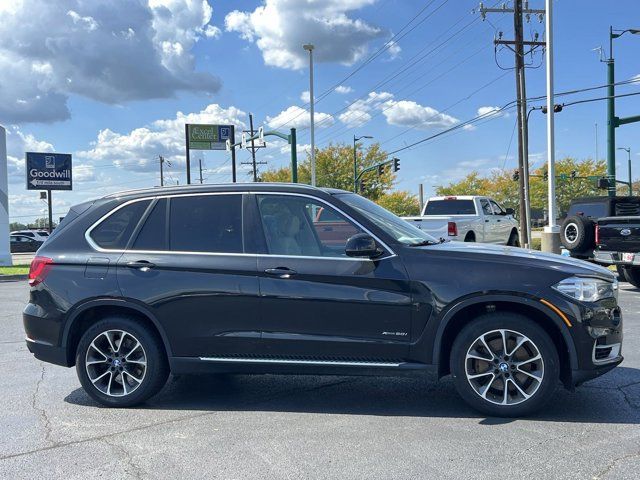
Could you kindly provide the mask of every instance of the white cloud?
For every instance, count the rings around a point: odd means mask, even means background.
[[[265,64],[288,69],[302,69],[308,64],[308,55],[301,46],[307,43],[315,44],[314,59],[319,62],[339,62],[345,64],[352,64],[364,56],[370,41],[385,35],[382,29],[371,25],[361,19],[349,17],[349,13],[374,3],[377,0],[265,0],[264,4],[250,12],[234,10],[225,16],[225,27],[227,31],[237,32],[244,40],[255,43],[262,53]]]
[[[353,92],[353,90],[350,86],[340,85],[339,86],[335,88],[335,91],[340,94],[347,94]]]
[[[459,122],[459,120],[449,115],[442,113],[431,107],[427,106],[423,106],[413,101],[402,100],[400,101],[390,100],[385,107],[383,114],[386,118],[388,124],[393,125],[420,129],[435,128],[447,128],[452,126]]]
[[[390,60],[394,60],[399,57],[400,54],[402,50],[398,43],[392,40],[389,44],[387,51]]]
[[[386,92],[370,92],[366,98],[357,100],[349,105],[346,111],[339,115],[340,121],[350,127],[355,127],[360,126],[368,122],[372,117],[371,112],[377,108],[381,108],[387,102],[393,99],[393,94]]]
[[[20,183],[24,184],[26,178],[25,165],[25,152],[31,151],[40,152],[51,152],[55,151],[54,147],[51,143],[41,140],[36,139],[33,134],[23,132],[19,127],[15,126],[6,127],[7,141],[7,155],[8,179],[10,183]]]
[[[384,115],[388,124],[397,126],[410,127],[420,129],[451,127],[459,122],[455,117],[442,113],[431,107],[421,105],[413,101],[403,100],[395,100],[393,94],[386,92],[370,92],[366,98],[357,100],[351,104],[339,117],[340,121],[350,127],[360,126],[368,122],[376,111]]]
[[[174,165],[184,165],[184,123],[227,124],[236,125],[237,131],[246,128],[245,119],[246,113],[234,107],[223,108],[216,104],[210,104],[203,111],[186,114],[179,111],[174,118],[157,120],[146,126],[136,128],[127,133],[121,134],[108,129],[100,131],[96,139],[88,150],[77,152],[76,156],[86,164],[90,165],[112,163],[120,168],[132,171],[148,171],[157,169],[158,155],[162,155]]]
[[[508,112],[502,111],[501,107],[493,106],[482,106],[478,108],[477,113],[478,116],[482,116],[486,118],[493,117],[501,116],[505,118],[509,116]]]
[[[206,0],[151,0],[144,2],[129,0],[108,3],[77,0],[52,1],[46,0],[15,0],[10,8],[3,8],[0,26],[0,111],[0,118],[9,123],[58,121],[69,118],[68,97],[74,94],[111,104],[135,100],[173,97],[178,91],[215,92],[220,88],[220,81],[210,74],[196,71],[192,48],[202,38],[215,38],[221,32],[211,24],[212,10]]]
[[[310,93],[308,90],[301,92],[300,99],[305,103],[310,103]]]
[[[293,128],[294,127],[300,129],[305,128],[309,128],[311,123],[309,111],[298,106],[291,106],[281,112],[277,115],[273,117],[267,116],[267,124],[272,128],[279,128],[285,125],[289,128]],[[316,128],[325,128],[333,125],[334,119],[330,114],[319,112],[314,112],[314,119]]]

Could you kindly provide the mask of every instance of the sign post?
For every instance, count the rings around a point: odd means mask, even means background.
[[[50,234],[53,230],[52,209],[52,190],[72,190],[72,158],[71,154],[28,152],[26,152],[26,182],[27,190],[47,190],[48,214],[48,227]]]
[[[0,126],[0,266],[10,266],[12,263],[12,257],[10,251],[9,205],[8,196],[8,177],[7,166],[6,143],[6,131],[4,127]]]
[[[190,150],[226,150],[226,140],[230,140],[235,144],[235,129],[233,125],[188,124],[185,124],[185,137],[187,184],[191,184],[190,154]],[[235,182],[235,149],[232,149],[232,162],[233,160],[232,170],[233,182]]]

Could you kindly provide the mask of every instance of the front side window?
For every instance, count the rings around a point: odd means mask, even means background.
[[[270,195],[258,195],[258,201],[260,216],[268,248],[270,254],[281,255],[327,257],[346,257],[345,248],[348,238],[363,231],[334,209],[322,203],[306,197]]]
[[[100,247],[107,249],[115,249],[120,250],[125,248],[134,230],[151,201],[152,200],[144,200],[131,203],[115,211],[93,229],[90,234],[91,239]]]
[[[493,208],[494,213],[497,215],[503,215],[506,213],[504,209],[496,202],[492,200],[490,200],[490,202]]]
[[[244,252],[242,229],[242,194],[222,195],[205,195],[174,197],[170,199],[170,217],[169,248],[173,251],[219,253],[240,253]]]

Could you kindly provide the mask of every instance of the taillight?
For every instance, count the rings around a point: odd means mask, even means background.
[[[448,222],[448,235],[451,236],[456,236],[458,235],[457,226],[455,222]]]
[[[599,229],[599,225],[596,224],[595,229],[595,244],[598,245],[599,245],[600,237]]]
[[[37,256],[31,261],[28,279],[30,286],[35,286],[44,281],[54,262],[51,258],[41,256]]]

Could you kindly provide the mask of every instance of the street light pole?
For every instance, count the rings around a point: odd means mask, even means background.
[[[555,180],[555,149],[554,126],[554,95],[553,72],[553,31],[552,0],[545,0],[545,5],[546,13],[545,17],[546,27],[546,47],[547,51],[546,62],[547,109],[547,132],[548,182],[548,224],[544,229],[542,240],[542,250],[547,252],[560,253],[559,228],[556,222],[556,203]]]
[[[629,195],[631,196],[633,195],[632,184],[632,177],[631,156],[631,152],[630,147],[618,147],[618,150],[623,150],[627,152],[628,156],[628,166],[629,188]]]
[[[371,139],[374,137],[368,135],[357,137],[354,134],[353,139],[353,160],[354,178],[354,182],[353,189],[354,193],[357,193],[357,179],[358,175],[357,160],[357,141],[364,139]]]
[[[314,110],[314,93],[313,54],[314,44],[306,44],[302,47],[309,52],[310,77],[310,91],[309,89],[310,97],[310,132],[311,154],[311,185],[316,186],[315,137]]]
[[[609,57],[606,61],[607,67],[607,80],[608,84],[607,93],[607,170],[607,174],[609,181],[609,187],[608,192],[609,196],[615,196],[616,192],[615,151],[615,128],[623,124],[640,121],[640,116],[632,117],[625,119],[620,119],[615,116],[615,63],[613,53],[613,40],[620,37],[626,33],[636,34],[640,34],[640,30],[637,29],[615,30],[610,25],[609,40]]]

